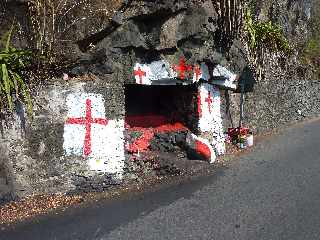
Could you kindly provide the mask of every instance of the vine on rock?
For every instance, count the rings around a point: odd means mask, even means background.
[[[290,46],[288,41],[284,35],[281,27],[275,24],[270,21],[264,22],[254,20],[251,11],[249,7],[246,7],[245,15],[244,20],[244,26],[246,33],[245,40],[249,57],[249,61],[251,65],[255,68],[258,75],[259,80],[262,79],[263,68],[264,62],[264,56],[266,51],[277,54],[282,54],[289,55],[292,53],[292,49]]]

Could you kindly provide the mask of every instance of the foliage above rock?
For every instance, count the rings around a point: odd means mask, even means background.
[[[3,36],[2,41],[5,49],[0,50],[0,108],[0,112],[1,112],[8,107],[11,111],[13,109],[14,101],[20,101],[20,97],[23,97],[23,100],[27,103],[28,109],[29,114],[31,115],[32,109],[32,105],[30,95],[28,88],[25,83],[22,72],[25,67],[30,63],[31,51],[25,50],[20,50],[15,48],[10,45],[11,38],[13,31],[15,25],[13,24],[10,30]],[[13,93],[14,95],[16,99],[13,99]]]
[[[303,51],[302,58],[305,63],[310,65],[314,67],[316,72],[316,77],[320,79],[320,0],[315,0],[315,7],[313,8],[311,25],[312,27],[312,33]]]
[[[27,12],[31,21],[31,30],[33,48],[38,50],[42,55],[46,55],[48,62],[59,61],[69,55],[67,58],[74,58],[77,54],[77,49],[74,47],[74,43],[97,32],[102,30],[108,23],[114,14],[116,10],[120,8],[124,1],[120,0],[110,0],[106,1],[92,0],[83,0],[79,1],[67,0],[28,0],[28,5]]]
[[[248,43],[252,51],[257,51],[258,48],[263,48],[263,47],[275,52],[279,52],[290,53],[292,50],[287,39],[286,39],[280,26],[275,24],[270,21],[263,22],[254,20],[252,16],[251,11],[247,7],[245,17],[245,28],[248,33]]]

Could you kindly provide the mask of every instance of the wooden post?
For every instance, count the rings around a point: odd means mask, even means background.
[[[243,121],[244,104],[244,83],[240,83],[241,92],[240,101],[240,115],[239,124],[239,128],[241,128],[243,123],[242,121]]]

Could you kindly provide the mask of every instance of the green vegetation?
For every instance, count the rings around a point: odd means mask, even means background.
[[[313,66],[316,72],[316,78],[317,76],[320,80],[320,0],[316,0],[314,5],[314,9],[312,19],[312,34],[307,43],[306,46],[303,51],[302,57],[302,61],[306,64]]]
[[[312,60],[315,60],[320,58],[320,36],[314,36],[316,37],[312,37],[308,42],[305,49],[305,52],[304,52],[306,56],[307,57]]]
[[[22,72],[29,63],[30,65],[31,55],[31,51],[25,50],[20,50],[10,46],[11,39],[14,28],[14,23],[11,28],[2,38],[2,42],[4,46],[4,49],[0,50],[0,107],[0,111],[4,111],[4,109],[8,109],[12,112],[14,103],[12,95],[14,94],[19,101],[22,96],[24,102],[26,103],[29,115],[31,115],[32,111],[32,104],[29,90],[28,89],[24,80]]]
[[[253,7],[249,4],[246,8],[245,12],[244,25],[246,33],[247,33],[246,38],[247,43],[249,52],[249,60],[254,67],[255,67],[258,79],[262,79],[263,67],[264,56],[265,50],[275,53],[282,53],[289,56],[292,52],[292,48],[290,46],[288,41],[284,35],[281,27],[275,24],[270,21],[263,22],[254,20],[254,19],[250,9]]]
[[[283,34],[281,27],[269,21],[266,22],[254,21],[251,12],[251,10],[247,7],[245,17],[245,28],[248,34],[248,43],[251,50],[255,55],[260,48],[265,48],[270,50],[273,52],[282,52],[288,54],[290,54],[292,50],[289,45],[288,41]]]
[[[70,56],[70,47],[76,42],[93,34],[93,31],[98,32],[102,30],[104,24],[108,22],[113,15],[115,11],[121,7],[124,1],[122,0],[106,0],[104,1],[98,0],[28,0],[28,7],[27,11],[28,17],[28,24],[29,34],[32,40],[32,44],[31,48],[37,51],[41,58],[37,58],[39,65],[47,68],[64,67],[66,63],[73,60],[73,56]],[[80,29],[80,33],[76,31]]]

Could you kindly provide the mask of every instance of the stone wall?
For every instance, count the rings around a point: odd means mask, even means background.
[[[101,190],[112,184],[116,183],[121,179],[124,162],[124,139],[123,135],[124,127],[124,98],[123,89],[108,85],[107,79],[85,80],[76,80],[62,81],[55,78],[52,82],[48,82],[40,87],[33,93],[34,101],[34,120],[27,119],[22,108],[14,114],[15,118],[8,120],[4,128],[1,144],[1,172],[7,180],[6,187],[1,193],[2,197],[7,197],[9,187],[11,191],[11,197],[20,197],[32,194],[39,194],[76,191],[80,189],[88,191],[93,190]]]
[[[288,124],[320,116],[320,80],[307,75],[308,70],[295,61],[288,62],[282,66],[274,56],[267,55],[265,67],[266,69],[264,78],[254,84],[254,91],[245,93],[244,116],[244,124],[249,127],[255,132],[260,133],[283,127]],[[238,93],[229,93],[226,93],[230,100],[230,112],[232,117],[228,114],[226,117],[227,124],[231,125],[231,122],[238,125],[240,112],[239,111],[240,97]]]

